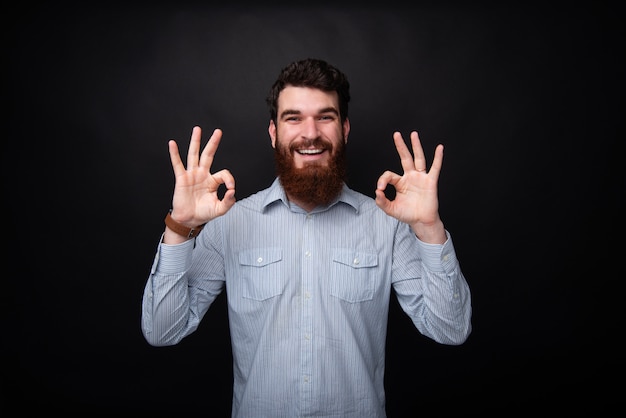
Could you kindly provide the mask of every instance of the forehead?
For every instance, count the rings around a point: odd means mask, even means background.
[[[303,112],[329,108],[334,108],[338,110],[338,95],[336,91],[327,92],[317,89],[306,87],[287,86],[280,92],[277,105],[279,112],[289,109]]]

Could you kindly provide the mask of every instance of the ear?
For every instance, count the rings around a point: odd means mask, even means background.
[[[270,120],[269,126],[268,128],[268,132],[271,139],[271,144],[273,148],[275,148],[276,136],[276,126],[273,120]]]
[[[346,119],[343,123],[343,129],[344,143],[347,143],[348,141],[348,137],[350,130],[350,123],[348,118],[346,118]]]

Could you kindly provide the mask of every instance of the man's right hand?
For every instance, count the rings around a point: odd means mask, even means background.
[[[201,130],[200,126],[194,126],[192,133],[187,158],[187,168],[182,162],[176,141],[170,140],[168,144],[170,157],[175,176],[175,187],[173,196],[171,218],[177,222],[192,229],[226,213],[235,204],[235,179],[226,168],[215,173],[210,171],[216,151],[223,135],[221,129],[215,129],[207,144],[200,155],[201,135]],[[179,243],[188,239],[177,234],[166,227],[164,243],[172,244]],[[227,188],[221,200],[218,195],[218,188],[223,184]]]

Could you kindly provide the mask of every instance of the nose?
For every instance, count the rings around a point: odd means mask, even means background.
[[[315,119],[311,117],[304,119],[302,126],[302,130],[301,134],[303,138],[308,139],[314,139],[318,137],[319,133]]]

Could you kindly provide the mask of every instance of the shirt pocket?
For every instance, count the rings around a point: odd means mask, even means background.
[[[332,254],[332,262],[330,278],[330,294],[341,299],[352,303],[365,301],[373,299],[375,284],[375,276],[377,271],[378,261],[378,256],[376,252],[356,251],[352,249],[346,249],[334,248]]]
[[[242,281],[242,297],[255,300],[265,300],[283,293],[284,285],[283,275],[280,270],[282,258],[282,250],[279,248],[262,248],[260,249],[250,249],[240,252],[238,257],[239,265]]]

